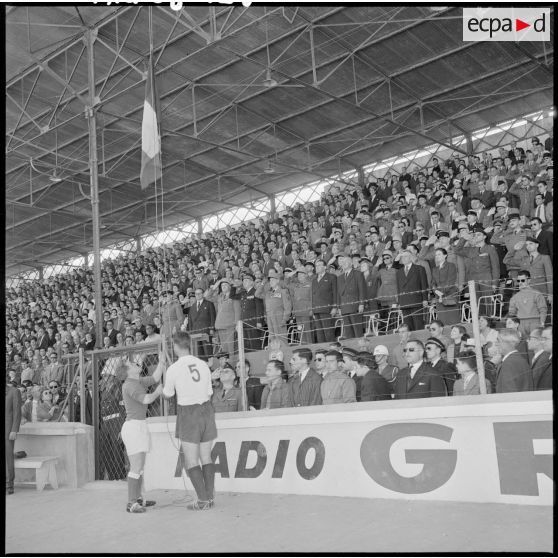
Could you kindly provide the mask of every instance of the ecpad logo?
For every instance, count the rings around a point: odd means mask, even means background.
[[[496,41],[500,42],[507,41],[519,42],[524,41],[550,41],[550,8],[491,8],[479,10],[478,8],[463,8],[463,40],[467,42],[488,41]]]

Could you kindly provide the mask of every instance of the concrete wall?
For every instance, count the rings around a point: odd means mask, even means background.
[[[74,488],[81,487],[86,483],[94,480],[94,450],[93,427],[80,423],[27,423],[22,426],[16,440],[15,451],[24,450],[29,457],[40,456],[55,456],[59,458],[56,468],[59,485]],[[17,471],[16,480],[32,480],[34,473],[30,471]]]

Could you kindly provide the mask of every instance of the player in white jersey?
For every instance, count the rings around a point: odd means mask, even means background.
[[[200,359],[190,354],[190,336],[184,332],[177,332],[173,337],[174,350],[179,359],[167,369],[163,395],[170,399],[176,392],[177,400],[176,438],[180,439],[188,474],[197,495],[197,501],[188,508],[195,510],[207,510],[214,506],[214,488],[215,466],[212,460],[211,453],[213,442],[217,437],[214,410],[210,400],[212,395],[211,372],[207,364]]]

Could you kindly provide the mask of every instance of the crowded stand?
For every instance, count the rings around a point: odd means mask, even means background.
[[[130,348],[171,338],[176,331],[187,331],[192,336],[196,353],[211,365],[214,392],[211,400],[217,412],[242,410],[243,393],[239,382],[237,322],[241,321],[246,363],[246,395],[249,410],[366,401],[481,394],[475,343],[481,343],[487,393],[551,389],[553,252],[553,183],[552,138],[543,145],[536,136],[497,152],[464,158],[456,155],[445,161],[432,158],[426,167],[401,168],[399,175],[369,176],[365,185],[339,184],[325,192],[321,199],[251,222],[200,235],[173,244],[101,262],[103,339],[96,339],[93,273],[84,267],[40,281],[24,281],[6,291],[6,380],[21,390],[25,421],[76,420],[65,401],[73,379],[72,356],[80,350]],[[469,281],[474,281],[479,313],[479,340],[472,337]],[[106,384],[113,381],[116,364],[106,357],[98,372]],[[266,364],[253,370],[250,353],[266,349]],[[381,341],[384,335],[397,335],[396,347],[391,350]],[[346,344],[351,339],[366,340],[356,350]]]

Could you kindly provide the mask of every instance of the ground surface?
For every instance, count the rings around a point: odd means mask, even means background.
[[[48,553],[189,553],[340,552],[404,553],[409,552],[552,552],[552,507],[406,501],[253,494],[219,494],[215,509],[204,512],[193,512],[186,509],[185,492],[160,490],[149,493],[157,502],[157,506],[140,515],[129,514],[124,511],[127,494],[125,483],[104,481],[90,484],[79,490],[63,489],[54,491],[47,487],[41,494],[30,488],[16,488],[16,493],[6,497],[6,553],[36,553],[45,549],[44,541],[48,541]]]

